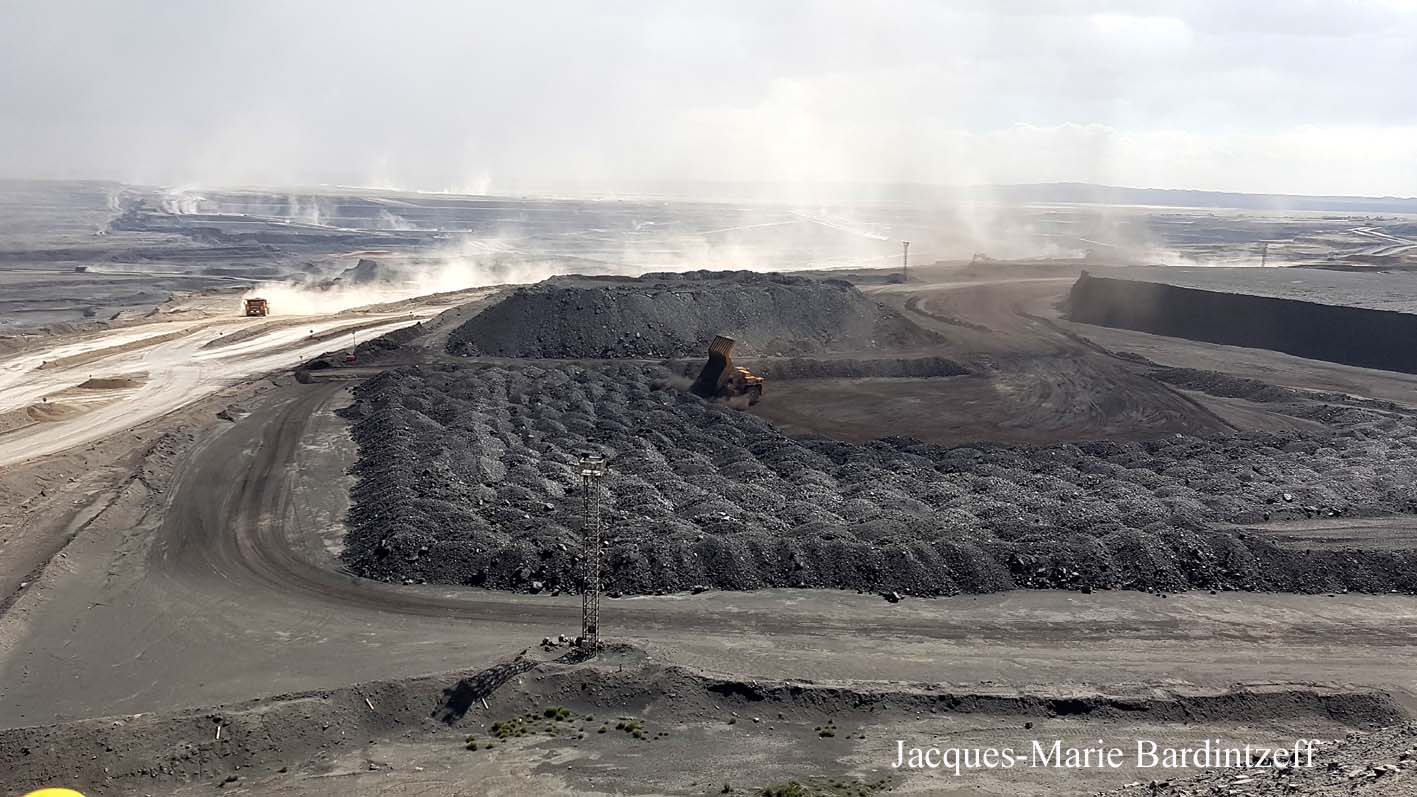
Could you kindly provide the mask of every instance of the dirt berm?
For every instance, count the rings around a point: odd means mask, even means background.
[[[519,657],[480,671],[436,675],[277,696],[228,705],[98,719],[0,731],[0,789],[19,791],[60,782],[80,786],[89,794],[127,794],[168,790],[174,785],[197,782],[258,789],[292,770],[306,776],[334,768],[339,754],[371,749],[379,740],[445,740],[449,755],[468,756],[463,743],[467,729],[490,741],[494,736],[481,729],[494,720],[524,725],[538,737],[558,736],[544,707],[570,708],[576,716],[561,734],[567,743],[578,739],[573,728],[587,715],[598,718],[588,730],[631,712],[645,721],[683,729],[704,724],[725,732],[725,721],[739,711],[770,712],[777,724],[890,722],[927,713],[1035,718],[1078,717],[1172,723],[1317,719],[1359,728],[1386,726],[1407,717],[1389,695],[1369,690],[1290,685],[1186,692],[1136,685],[1112,695],[1067,690],[1041,695],[984,687],[960,689],[934,684],[836,683],[742,680],[649,662],[642,650],[612,644],[597,660],[580,665],[575,651],[551,662]],[[762,744],[782,744],[792,733],[746,722],[736,732],[758,734]],[[589,748],[614,738],[591,733],[582,745]],[[655,737],[662,749],[673,744]]]
[[[664,358],[702,355],[714,335],[725,334],[739,341],[734,355],[772,355],[913,348],[938,343],[940,338],[869,298],[847,282],[804,278],[771,273],[702,271],[679,274],[649,274],[639,278],[562,276],[519,290],[466,322],[449,337],[448,350],[456,355],[528,358]]]

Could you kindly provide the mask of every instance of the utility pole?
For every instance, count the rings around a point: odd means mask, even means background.
[[[910,245],[910,241],[902,241],[902,276],[903,280],[908,280],[908,250]]]
[[[600,647],[600,631],[599,612],[601,585],[602,530],[599,491],[599,481],[605,474],[605,458],[586,454],[579,460],[579,468],[582,481],[582,561],[583,571],[581,632],[579,642],[583,649],[594,655]]]

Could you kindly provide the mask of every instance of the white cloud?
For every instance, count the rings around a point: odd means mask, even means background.
[[[1228,0],[1014,0],[727,3],[554,3],[529,10],[506,3],[425,2],[396,11],[374,2],[251,0],[243,4],[83,3],[72,0],[11,1],[0,35],[0,175],[108,177],[151,182],[354,183],[431,189],[698,179],[782,181],[845,180],[965,183],[1079,180],[1153,186],[1320,193],[1412,194],[1417,109],[1407,77],[1417,71],[1417,3],[1402,0],[1232,2]]]

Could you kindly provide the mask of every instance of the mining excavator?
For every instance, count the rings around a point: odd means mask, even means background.
[[[751,373],[748,369],[732,365],[731,352],[736,340],[723,336],[716,336],[710,346],[707,362],[689,390],[695,394],[705,398],[730,400],[746,398],[749,405],[757,404],[763,393],[764,378]]]

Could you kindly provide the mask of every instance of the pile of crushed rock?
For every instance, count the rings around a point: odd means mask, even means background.
[[[598,451],[612,458],[605,491],[607,588],[628,593],[660,593],[703,585],[729,589],[817,587],[935,595],[1023,588],[1178,590],[1417,591],[1417,555],[1410,551],[1304,549],[1279,546],[1260,533],[1215,528],[1274,519],[1409,512],[1416,510],[1417,426],[1409,416],[1356,408],[1308,411],[1333,423],[1329,434],[1259,433],[1210,438],[1177,435],[1150,442],[944,448],[900,437],[863,444],[790,437],[763,420],[683,392],[668,369],[646,365],[466,365],[393,369],[361,385],[348,412],[360,450],[345,558],[353,571],[376,579],[464,584],[511,590],[576,589],[582,490],[575,463],[583,452]]]
[[[572,359],[669,358],[703,355],[714,335],[726,335],[739,341],[734,355],[771,355],[914,348],[939,343],[940,337],[915,325],[892,309],[871,300],[846,281],[812,279],[771,273],[702,271],[670,274],[651,274],[638,278],[608,277],[557,277],[517,291],[466,322],[449,336],[448,351],[465,356]]]
[[[1168,777],[1133,783],[1107,794],[1119,797],[1209,797],[1213,795],[1294,795],[1298,797],[1313,797],[1318,795],[1387,794],[1412,794],[1417,783],[1417,723],[1405,722],[1371,732],[1354,732],[1340,740],[1320,740],[1311,758],[1306,749],[1298,759],[1298,767],[1284,759],[1281,766],[1263,762],[1257,752],[1251,766],[1206,770],[1192,774],[1178,773]]]

